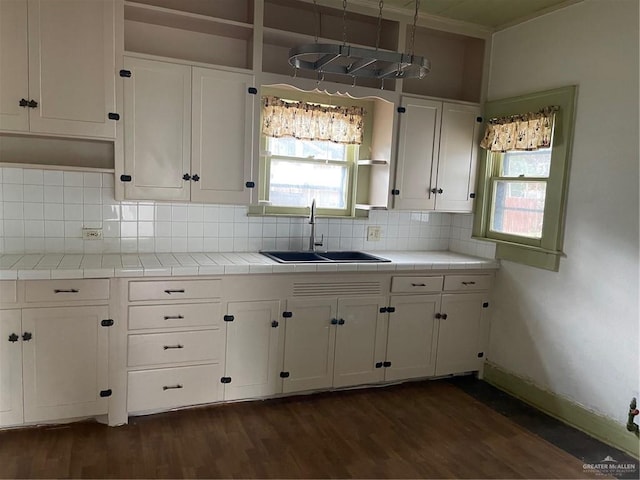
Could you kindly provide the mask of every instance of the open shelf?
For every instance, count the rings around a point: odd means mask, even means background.
[[[205,0],[194,1],[176,0],[136,0],[134,1],[125,1],[125,6],[137,5],[138,6],[148,6],[152,9],[161,9],[171,11],[176,15],[182,15],[195,14],[202,17],[206,17],[215,18],[219,20],[229,20],[242,23],[253,24],[253,12],[254,6],[252,0],[217,0],[213,1]]]

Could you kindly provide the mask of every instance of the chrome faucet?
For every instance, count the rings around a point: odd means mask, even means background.
[[[311,226],[309,241],[309,251],[316,251],[316,247],[323,245],[323,234],[322,234],[320,242],[316,241],[315,229],[316,219],[315,220],[316,212],[316,201],[314,197],[310,209],[309,223]]]

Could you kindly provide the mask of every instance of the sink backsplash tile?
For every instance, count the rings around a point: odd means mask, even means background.
[[[306,219],[285,217],[248,217],[246,206],[211,205],[138,201],[115,201],[114,196],[114,175],[109,173],[59,171],[25,168],[3,167],[0,171],[0,253],[37,253],[54,252],[77,253],[121,253],[249,251],[302,249],[306,247],[310,228]],[[392,211],[371,211],[369,219],[317,219],[316,236],[324,235],[324,248],[335,250],[447,250],[493,258],[493,244],[471,240],[472,215],[424,212]],[[103,228],[102,240],[82,240],[82,228]],[[367,227],[371,225],[381,226],[381,240],[373,243],[366,240]]]

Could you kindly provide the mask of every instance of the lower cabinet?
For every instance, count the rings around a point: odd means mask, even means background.
[[[0,424],[7,425],[106,414],[108,409],[108,325],[103,326],[102,321],[108,318],[108,308],[104,306],[88,307],[32,308],[21,310],[0,311],[0,323],[4,341],[0,350],[0,380],[2,387],[0,394]]]
[[[284,340],[284,324],[281,320],[282,311],[279,300],[264,301],[228,302],[227,313],[225,317],[227,342],[226,347],[226,368],[225,375],[230,381],[224,385],[224,400],[230,400],[274,395],[282,392],[282,381],[279,375],[281,370]]]
[[[287,313],[285,338],[283,373],[283,393],[346,386],[382,381],[383,375],[382,367],[386,338],[386,325],[380,311],[385,307],[385,297],[364,297],[360,298],[346,298],[292,299],[287,301]]]

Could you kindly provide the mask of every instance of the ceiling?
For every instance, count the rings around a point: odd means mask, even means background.
[[[422,16],[432,15],[483,26],[493,30],[498,30],[533,18],[582,0],[420,0],[420,12]],[[384,0],[384,6],[413,12],[415,8],[415,0]],[[379,0],[366,0],[366,4],[371,4],[377,8]],[[358,3],[365,3],[363,0]]]

